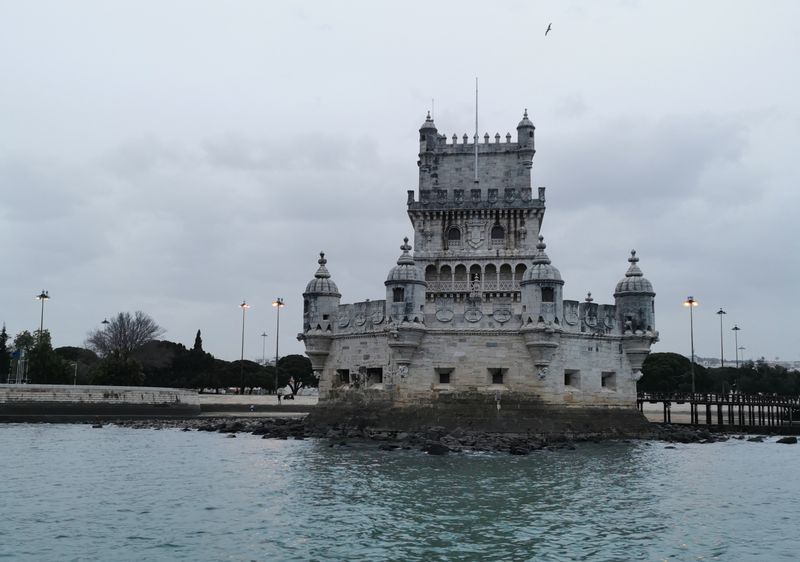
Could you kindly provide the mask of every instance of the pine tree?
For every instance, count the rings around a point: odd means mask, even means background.
[[[198,329],[195,340],[193,348],[193,350],[197,352],[201,352],[203,351],[202,344],[201,331]]]
[[[5,380],[10,371],[11,357],[7,344],[9,337],[7,333],[5,324],[4,323],[0,332],[0,382],[5,382]]]

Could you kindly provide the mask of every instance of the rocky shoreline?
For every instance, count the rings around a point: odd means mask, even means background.
[[[504,452],[513,455],[526,455],[537,451],[560,450],[574,450],[578,443],[614,441],[631,441],[635,439],[661,441],[673,448],[674,444],[695,443],[713,443],[732,439],[762,442],[767,438],[762,434],[757,436],[711,432],[707,429],[676,425],[657,425],[650,434],[635,436],[569,435],[548,438],[532,435],[482,432],[457,429],[448,431],[441,427],[430,427],[420,431],[409,432],[397,431],[380,431],[350,427],[315,428],[307,425],[303,419],[291,418],[229,418],[218,418],[127,420],[108,421],[94,424],[94,428],[102,428],[104,424],[139,429],[174,429],[223,433],[233,438],[240,433],[259,435],[265,439],[300,440],[311,438],[323,439],[332,447],[362,446],[373,447],[388,451],[401,449],[422,451],[434,455],[468,452]],[[797,437],[784,437],[776,442],[790,444],[797,443]]]

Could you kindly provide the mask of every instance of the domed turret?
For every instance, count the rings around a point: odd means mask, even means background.
[[[562,291],[564,283],[558,269],[552,265],[550,259],[545,251],[546,247],[543,238],[540,234],[537,246],[538,251],[533,260],[532,266],[526,271],[521,283],[522,301],[526,308],[523,318],[526,323],[539,323],[560,325],[563,314],[563,304]]]
[[[419,129],[420,137],[420,152],[424,152],[428,150],[433,150],[437,144],[438,136],[438,131],[429,111],[425,121]]]
[[[644,294],[654,296],[652,284],[644,276],[637,264],[639,259],[636,255],[636,250],[631,250],[631,256],[628,260],[631,264],[628,269],[624,278],[620,280],[616,286],[614,296],[616,297],[625,294]]]
[[[324,252],[320,252],[320,258],[318,261],[319,267],[313,279],[307,284],[304,294],[324,295],[328,295],[340,297],[337,286],[332,279],[326,267],[326,261]]]
[[[564,284],[558,269],[552,265],[550,259],[545,251],[546,247],[542,234],[538,238],[537,248],[538,252],[534,257],[532,267],[527,270],[523,278],[523,282],[542,281],[550,281]]]
[[[616,286],[614,295],[619,323],[623,333],[649,332],[654,330],[654,293],[652,285],[644,276],[638,265],[639,259],[636,255],[636,250],[631,250],[631,256],[628,260],[630,265],[624,277]]]
[[[533,124],[529,119],[527,110],[526,108],[522,119],[517,126],[517,130],[518,136],[517,141],[520,147],[526,147],[530,149],[534,149],[534,134],[535,128]]]
[[[426,283],[422,271],[417,267],[413,258],[410,253],[411,247],[406,236],[401,247],[402,253],[397,261],[397,265],[391,269],[385,282],[386,291],[387,314],[396,321],[404,320],[422,322],[422,310],[425,300]]]
[[[415,261],[409,252],[412,249],[408,242],[407,236],[404,240],[404,244],[400,247],[403,252],[397,261],[397,265],[391,269],[387,277],[387,282],[414,282],[425,283],[421,270],[415,265]]]
[[[315,330],[332,331],[332,321],[337,311],[341,296],[326,267],[327,262],[324,252],[320,252],[319,265],[314,277],[307,285],[303,294],[304,302],[304,331]]]

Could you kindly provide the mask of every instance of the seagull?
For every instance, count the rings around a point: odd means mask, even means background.
[[[552,23],[550,23],[547,28],[545,34],[546,37],[552,27]]]

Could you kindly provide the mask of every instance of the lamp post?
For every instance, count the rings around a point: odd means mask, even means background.
[[[741,353],[741,358],[744,363],[744,356],[743,352],[747,349],[743,346],[741,346],[737,348],[739,349],[738,350],[743,353]]]
[[[692,393],[693,397],[695,393],[695,370],[694,366],[695,360],[693,334],[693,309],[700,304],[690,295],[683,304],[690,309],[690,331],[691,353],[691,365]]]
[[[41,301],[40,329],[39,332],[39,345],[41,346],[43,342],[43,318],[44,304],[46,300],[49,300],[49,295],[47,290],[43,290],[40,294],[35,297],[37,300]]]
[[[266,343],[267,334],[265,330],[261,335],[262,339],[262,365],[266,365],[265,355]]]
[[[732,329],[733,332],[734,330],[735,338],[735,344],[736,358],[735,363],[737,370],[739,367],[739,356],[738,335],[738,331],[741,329],[736,324]]]
[[[726,313],[721,307],[716,314],[719,315],[720,321],[720,366],[724,368],[724,358],[723,335],[723,317]]]
[[[276,337],[276,344],[275,367],[275,391],[277,396],[278,390],[278,369],[279,347],[279,329],[280,309],[285,306],[282,298],[278,298],[272,302],[272,306],[276,308],[277,310]]]
[[[245,324],[245,318],[246,310],[251,307],[244,301],[239,305],[242,310],[242,328],[241,347],[240,370],[240,394],[244,395],[244,373],[243,371],[244,367],[243,360],[244,346]]]

